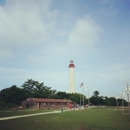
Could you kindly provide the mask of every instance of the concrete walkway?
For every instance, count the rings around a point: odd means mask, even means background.
[[[53,112],[49,112],[39,113],[33,114],[21,115],[17,116],[5,117],[0,118],[0,120],[6,120],[18,118],[29,117],[31,116],[42,115],[56,113],[61,113],[61,111],[51,111]],[[66,111],[70,111],[69,108],[68,110],[64,110],[64,113]],[[86,109],[92,108],[93,107],[90,107]],[[80,109],[78,110],[82,110],[84,109]],[[71,111],[73,111],[72,109]]]
[[[56,113],[61,113],[61,111],[52,111],[52,112],[38,113],[34,114],[22,115],[17,116],[5,117],[0,118],[0,120],[6,120],[18,118],[27,117],[39,115],[42,115]]]

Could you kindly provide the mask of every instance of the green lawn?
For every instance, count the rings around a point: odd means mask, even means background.
[[[27,117],[16,119],[15,119],[0,121],[0,130],[43,130],[130,130],[130,114],[121,114],[121,111],[117,111],[116,109],[106,108],[103,109],[99,108],[96,109],[91,109],[76,111],[68,111],[63,113],[43,115],[37,116]]]
[[[8,111],[0,112],[0,118],[3,117],[8,117],[13,116],[24,115],[29,114],[42,113],[51,111],[55,111],[53,110],[39,110],[31,109],[33,110],[27,109],[25,110],[12,111]]]

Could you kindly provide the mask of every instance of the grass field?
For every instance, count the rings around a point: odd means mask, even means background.
[[[27,109],[25,110],[12,111],[8,111],[0,112],[0,119],[2,117],[6,117],[15,116],[22,115],[31,114],[40,113],[52,111],[53,110],[37,110],[31,109],[33,110]]]
[[[117,111],[117,109],[103,108],[91,109],[75,111],[69,111],[62,113],[51,114],[45,115],[31,116],[33,117],[27,117],[15,119],[0,121],[0,130],[130,130],[130,114],[122,114],[121,111]],[[36,113],[37,112],[44,112],[42,111],[34,111],[30,110],[31,114],[32,112]],[[16,112],[16,114],[20,115],[20,112],[22,113],[24,112],[23,111],[19,111],[19,113]],[[24,111],[25,114],[30,112],[28,111]],[[3,112],[0,112],[0,117],[1,116]],[[9,116],[11,112],[8,112]]]

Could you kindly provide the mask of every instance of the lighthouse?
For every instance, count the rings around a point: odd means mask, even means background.
[[[75,62],[71,60],[69,66],[69,93],[75,93],[75,85],[74,74],[74,70],[75,66],[73,62]]]

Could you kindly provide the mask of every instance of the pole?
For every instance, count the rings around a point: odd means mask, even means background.
[[[90,103],[89,94],[89,86],[88,88],[88,104],[90,107]]]
[[[130,110],[129,101],[129,93],[127,93],[128,101],[128,110],[130,114]]]
[[[124,99],[122,97],[122,114],[124,111]]]
[[[125,88],[125,92],[127,93],[128,103],[128,111],[130,114],[130,110],[129,101],[129,96],[130,88],[128,84],[128,82]]]
[[[83,108],[84,106],[84,87],[82,87],[82,92],[83,90],[82,94],[83,92]]]
[[[88,105],[90,105],[89,93],[89,87],[87,85],[86,89],[88,89]]]
[[[116,95],[115,100],[116,98],[116,104],[117,110],[119,110],[118,107],[118,102],[117,101],[118,97]]]
[[[122,115],[124,111],[124,93],[120,93],[120,94],[122,101]]]
[[[81,106],[81,92],[80,94],[80,108]]]

